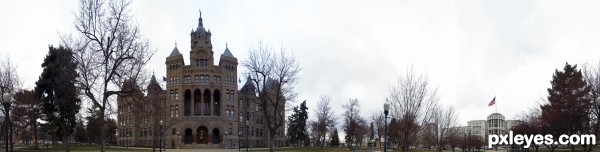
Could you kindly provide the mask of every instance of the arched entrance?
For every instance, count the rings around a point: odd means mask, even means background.
[[[196,139],[197,144],[206,144],[208,143],[207,139],[208,141],[208,131],[206,127],[202,126],[201,126],[197,128],[197,141]]]
[[[193,138],[192,134],[192,130],[189,128],[188,127],[185,131],[184,140],[184,144],[192,144],[192,140]]]

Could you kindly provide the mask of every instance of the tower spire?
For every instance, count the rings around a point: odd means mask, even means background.
[[[203,28],[203,24],[201,15],[201,11],[199,8],[199,17],[198,21],[199,21],[198,25],[199,27],[202,26]]]

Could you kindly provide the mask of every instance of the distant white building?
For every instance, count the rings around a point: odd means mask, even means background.
[[[488,134],[489,135],[496,134],[496,135],[507,134],[512,128],[514,126],[520,121],[518,120],[506,120],[504,116],[502,114],[498,113],[491,113],[487,118],[487,120],[474,120],[468,121],[468,126],[465,126],[465,131],[466,131],[472,135],[477,135],[481,137],[481,139],[486,139]]]

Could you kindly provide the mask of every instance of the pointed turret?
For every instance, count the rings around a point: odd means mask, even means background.
[[[201,14],[201,12],[199,9],[199,13],[198,26],[196,30],[196,32],[207,32],[203,26],[203,22]]]
[[[154,74],[153,74],[150,81],[149,85],[153,85],[154,84],[158,85],[158,83],[156,79]]]
[[[170,54],[169,56],[174,56],[181,55],[181,54],[178,49],[177,47],[177,43],[175,43],[175,47],[174,48]]]
[[[223,54],[224,56],[233,57],[235,57],[233,55],[228,48],[228,44],[226,42],[226,48]]]
[[[250,76],[249,75],[246,79],[246,81],[244,85],[243,84],[242,88],[248,87],[246,86],[253,87],[254,87],[254,83],[253,85],[252,80]]]

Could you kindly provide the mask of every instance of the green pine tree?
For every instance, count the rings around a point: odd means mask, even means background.
[[[546,89],[549,93],[548,100],[549,103],[541,106],[542,114],[542,120],[545,127],[543,134],[551,134],[557,137],[562,134],[576,134],[589,133],[590,112],[589,107],[593,106],[592,100],[589,94],[591,88],[583,78],[582,72],[577,69],[577,65],[571,65],[567,63],[566,64],[563,71],[555,70],[551,84],[551,88]]]
[[[338,147],[340,143],[339,137],[338,135],[338,131],[336,127],[332,133],[330,137],[331,137],[330,141],[330,145],[333,147]]]
[[[43,117],[49,124],[60,131],[56,133],[63,139],[69,139],[73,132],[76,125],[76,114],[79,112],[81,100],[79,98],[79,92],[75,85],[76,79],[78,76],[76,69],[77,64],[73,59],[73,52],[69,49],[65,48],[61,46],[57,48],[50,46],[49,51],[41,66],[43,67],[43,71],[36,83],[36,92],[42,100],[42,110],[44,114]],[[66,151],[70,152],[70,140],[63,140],[64,142]]]
[[[300,104],[300,105],[293,108],[293,114],[288,117],[288,130],[289,142],[293,144],[298,144],[307,143],[303,141],[309,140],[308,139],[308,134],[306,126],[307,121],[308,117],[308,109],[306,105],[306,101],[305,101]]]

